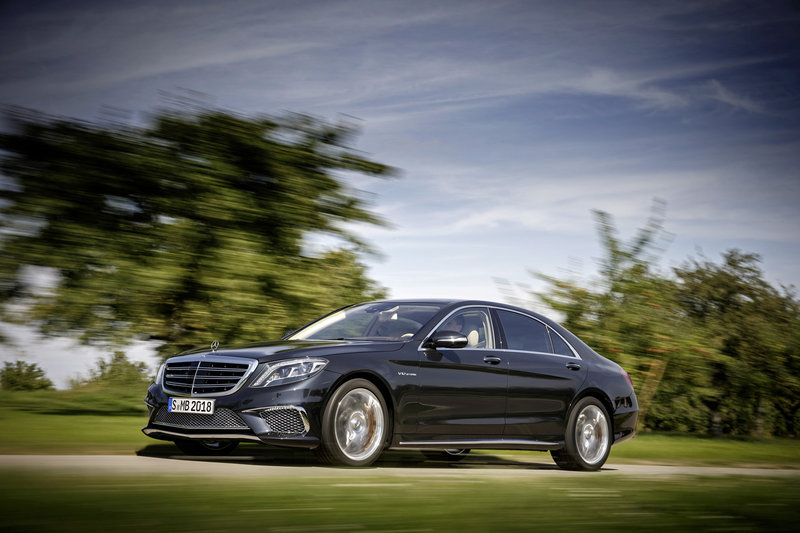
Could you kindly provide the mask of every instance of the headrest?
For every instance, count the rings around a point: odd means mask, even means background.
[[[479,334],[477,330],[471,330],[467,336],[468,344],[468,346],[473,347],[477,346],[479,341]]]

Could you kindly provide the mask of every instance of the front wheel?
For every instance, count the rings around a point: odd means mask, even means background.
[[[322,422],[322,443],[319,450],[322,458],[328,462],[349,466],[368,466],[376,460],[382,452],[388,438],[389,416],[383,396],[374,384],[364,379],[353,379],[343,384],[334,392],[324,410]]]
[[[570,413],[567,425],[565,439],[565,447],[560,450],[552,450],[551,454],[554,460],[559,467],[570,470],[581,470],[592,471],[599,470],[606,461],[610,451],[612,434],[610,419],[604,406],[598,399],[591,397],[585,397],[578,402]]]
[[[175,441],[176,446],[187,455],[229,455],[238,445],[238,441],[222,440],[218,441],[210,440],[196,440],[183,439]]]

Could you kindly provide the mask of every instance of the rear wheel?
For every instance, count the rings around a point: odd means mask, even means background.
[[[215,441],[213,440],[196,440],[183,439],[175,441],[176,446],[182,451],[189,455],[226,455],[231,453],[238,445],[238,441],[224,440]]]
[[[389,414],[382,394],[373,383],[363,379],[353,379],[343,384],[334,392],[324,410],[322,424],[322,442],[319,452],[324,461],[349,466],[367,466],[374,462],[381,454],[387,441],[389,424]]]
[[[565,469],[594,471],[600,469],[607,459],[610,451],[612,437],[610,419],[604,406],[599,400],[593,397],[585,397],[578,402],[569,414],[565,438],[565,448],[551,451],[551,455],[558,466]]]

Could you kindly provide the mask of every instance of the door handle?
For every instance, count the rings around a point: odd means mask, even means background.
[[[491,364],[496,365],[500,363],[502,361],[500,357],[489,355],[484,357],[483,361]]]
[[[576,371],[580,370],[581,369],[581,365],[577,363],[571,362],[566,364],[566,367],[571,370]]]

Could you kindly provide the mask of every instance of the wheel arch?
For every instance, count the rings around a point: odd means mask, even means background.
[[[378,374],[367,370],[358,370],[340,376],[329,389],[322,408],[324,410],[334,393],[342,384],[354,379],[363,379],[373,384],[380,392],[383,397],[386,406],[390,420],[386,437],[386,445],[391,444],[393,436],[395,432],[395,411],[394,398],[391,393],[391,389],[387,382]]]
[[[613,445],[613,436],[615,432],[614,423],[614,414],[613,405],[607,394],[599,388],[591,387],[583,390],[574,398],[567,414],[567,420],[575,405],[584,398],[589,397],[593,397],[602,403],[605,408],[608,415],[609,423],[611,427],[612,443]]]

